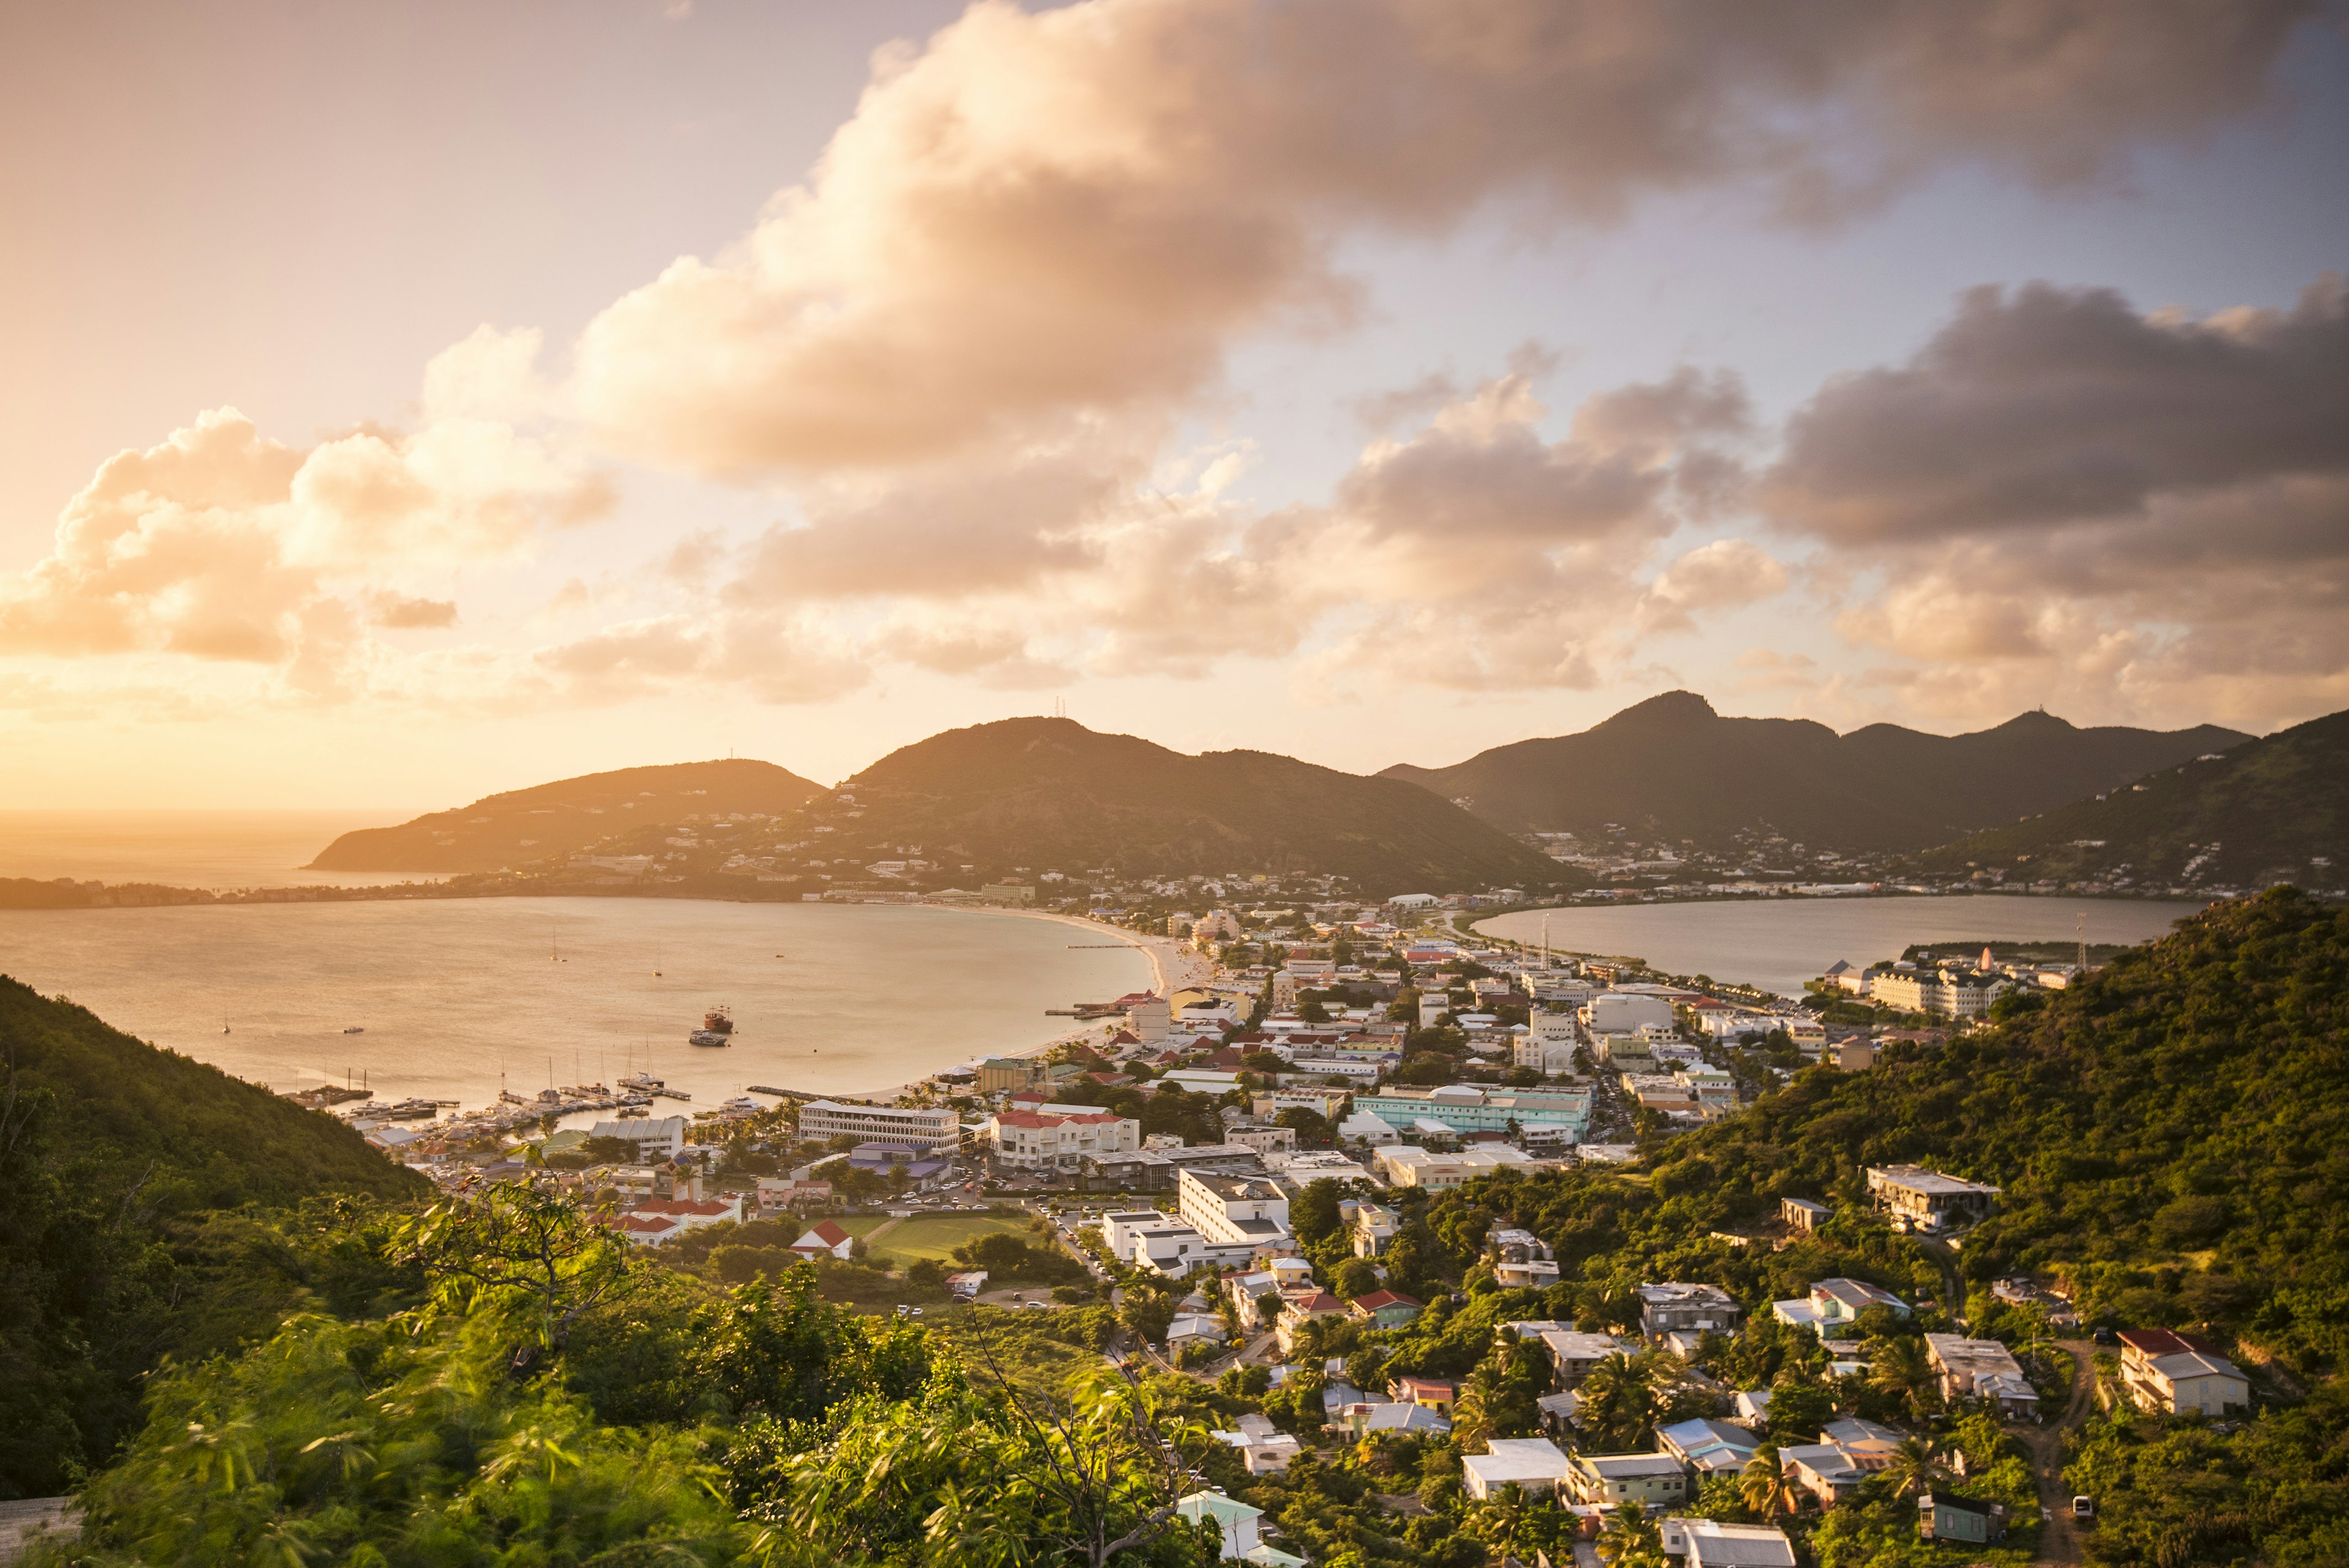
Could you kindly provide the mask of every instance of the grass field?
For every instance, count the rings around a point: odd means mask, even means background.
[[[871,1244],[874,1262],[886,1261],[900,1266],[922,1260],[948,1261],[954,1249],[987,1234],[1000,1232],[1027,1237],[1027,1227],[1022,1221],[984,1215],[919,1215],[903,1221]]]

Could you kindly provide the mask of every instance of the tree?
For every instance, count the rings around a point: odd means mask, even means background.
[[[1342,1298],[1350,1299],[1368,1294],[1379,1288],[1379,1276],[1375,1267],[1368,1259],[1353,1258],[1341,1264],[1335,1272],[1334,1283],[1335,1293]]]
[[[1627,1503],[1609,1512],[1597,1546],[1598,1555],[1610,1568],[1667,1568],[1661,1532],[1640,1505]]]
[[[570,1202],[523,1183],[500,1183],[475,1196],[448,1198],[395,1227],[390,1243],[394,1257],[421,1269],[431,1282],[433,1305],[443,1314],[466,1315],[485,1309],[522,1331],[511,1362],[516,1373],[528,1366],[541,1352],[560,1348],[574,1321],[620,1290],[631,1266],[622,1245]]]
[[[1765,1522],[1783,1513],[1792,1513],[1798,1505],[1798,1494],[1786,1474],[1775,1441],[1762,1445],[1742,1469],[1738,1490],[1744,1505]]]
[[[1881,1478],[1895,1498],[1904,1500],[1930,1490],[1948,1474],[1940,1442],[1926,1437],[1910,1437],[1899,1443]]]
[[[1627,1449],[1644,1444],[1651,1438],[1658,1404],[1658,1364],[1651,1355],[1634,1356],[1619,1351],[1602,1358],[1587,1376],[1580,1390],[1582,1397],[1578,1413],[1581,1425],[1604,1449]]]
[[[1937,1402],[1938,1379],[1922,1340],[1913,1335],[1897,1335],[1876,1342],[1868,1375],[1871,1385],[1899,1398],[1912,1415],[1922,1415]]]

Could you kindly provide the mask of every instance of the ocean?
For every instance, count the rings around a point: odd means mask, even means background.
[[[754,1084],[819,1093],[856,1093],[895,1085],[979,1054],[1034,1048],[1073,1027],[1044,1011],[1149,988],[1152,968],[1143,950],[1071,946],[1114,940],[1098,929],[1011,914],[915,907],[750,904],[668,898],[515,898],[0,912],[0,971],[47,994],[66,996],[130,1033],[281,1090],[363,1079],[381,1097],[422,1096],[485,1105],[504,1086],[523,1093],[647,1069],[706,1106]],[[351,820],[351,814],[10,814],[0,815],[0,874],[238,888],[326,880],[296,868]],[[737,1044],[716,1050],[686,1044],[709,1008],[730,1008]]]
[[[1821,898],[1783,898],[1518,911],[1477,922],[1476,929],[1528,944],[1541,941],[1545,919],[1554,950],[1640,959],[1667,972],[1711,977],[1794,995],[1839,958],[1858,965],[1896,958],[1911,943],[1977,944],[1992,940],[2071,942],[2082,918],[2091,943],[2137,944],[2166,934],[2172,923],[2207,907],[2201,902],[1986,895]]]

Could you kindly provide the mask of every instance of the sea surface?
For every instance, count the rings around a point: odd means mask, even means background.
[[[2082,922],[2090,943],[2137,944],[2167,934],[2172,923],[2207,907],[2202,902],[1982,895],[1746,900],[1517,911],[1475,923],[1478,931],[1530,944],[1541,941],[1545,919],[1552,949],[1578,953],[1639,958],[1666,972],[1710,977],[1793,995],[1839,959],[1859,965],[1895,959],[1910,944],[2074,940]]]
[[[1140,948],[1071,948],[1115,940],[1101,929],[1007,914],[898,906],[753,904],[647,898],[508,898],[0,912],[0,970],[47,995],[64,994],[123,1030],[279,1090],[363,1079],[379,1097],[421,1096],[485,1105],[505,1085],[523,1094],[647,1068],[706,1106],[754,1084],[821,1093],[856,1093],[895,1085],[979,1054],[1035,1047],[1072,1028],[1043,1010],[1149,988],[1151,963]],[[710,1006],[730,1007],[738,1043],[720,1050],[691,1047],[685,1039]]]
[[[413,810],[0,811],[0,877],[138,882],[215,889],[293,886],[365,886],[431,879],[410,874],[309,871],[301,869],[339,835],[355,828],[394,825],[420,815]]]

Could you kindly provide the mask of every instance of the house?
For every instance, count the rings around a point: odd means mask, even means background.
[[[1170,1353],[1177,1353],[1194,1345],[1223,1345],[1227,1337],[1219,1318],[1205,1314],[1186,1313],[1177,1314],[1170,1323],[1166,1335],[1166,1345]]]
[[[1578,1424],[1581,1396],[1574,1389],[1539,1397],[1537,1402],[1539,1420],[1544,1430],[1555,1436],[1567,1436]]]
[[[1451,1415],[1457,1395],[1456,1384],[1449,1381],[1417,1377],[1401,1377],[1389,1384],[1389,1395],[1399,1402],[1416,1405],[1447,1417]]]
[[[1354,1255],[1364,1258],[1379,1256],[1392,1241],[1396,1232],[1396,1215],[1392,1210],[1374,1203],[1355,1202],[1349,1220]],[[1347,1207],[1341,1202],[1341,1211]]]
[[[1351,1436],[1358,1438],[1381,1432],[1415,1433],[1438,1436],[1450,1432],[1451,1421],[1423,1407],[1404,1402],[1366,1400],[1348,1403],[1336,1411],[1334,1424],[1340,1426]]]
[[[1557,1384],[1562,1389],[1575,1388],[1609,1355],[1630,1353],[1635,1348],[1610,1335],[1556,1327],[1544,1327],[1535,1334],[1550,1357]]]
[[[1810,1199],[1788,1197],[1781,1199],[1781,1219],[1791,1230],[1806,1233],[1815,1231],[1832,1217],[1833,1211],[1828,1206]]]
[[[1374,1328],[1382,1329],[1399,1327],[1412,1321],[1423,1310],[1423,1304],[1406,1294],[1382,1289],[1354,1299],[1349,1305],[1350,1314]]]
[[[606,1224],[631,1245],[658,1246],[680,1233],[682,1228],[672,1219],[623,1212],[613,1217]]]
[[[1140,1121],[1104,1111],[1076,1111],[1055,1107],[1040,1110],[1004,1110],[987,1122],[984,1136],[991,1161],[1001,1169],[1042,1175],[1075,1171],[1082,1158],[1098,1159],[1138,1151],[1141,1146]]]
[[[1868,990],[1868,981],[1863,968],[1854,966],[1846,961],[1838,960],[1823,972],[1818,983],[1856,995],[1865,995]]]
[[[1513,1228],[1495,1230],[1487,1236],[1485,1254],[1492,1263],[1495,1281],[1503,1289],[1545,1288],[1557,1282],[1560,1272],[1554,1250],[1528,1231]]]
[[[1920,1539],[1975,1544],[1994,1543],[2003,1539],[2005,1525],[2004,1505],[1950,1494],[1924,1493],[1918,1498]]]
[[[1930,1232],[1942,1232],[1988,1219],[1999,1188],[1974,1183],[1912,1165],[1867,1168],[1868,1186],[1879,1209],[1892,1216],[1898,1224]]]
[[[1503,1487],[1514,1485],[1532,1496],[1553,1496],[1574,1468],[1567,1456],[1548,1438],[1490,1439],[1487,1453],[1462,1458],[1464,1489],[1477,1501],[1488,1501]]]
[[[1930,1361],[1939,1374],[1942,1395],[1951,1399],[1978,1398],[1993,1406],[2006,1419],[2038,1418],[2040,1402],[2036,1392],[2006,1346],[1996,1340],[1971,1339],[1950,1334],[1929,1334],[1925,1337]]]
[[[1910,1315],[1909,1306],[1894,1294],[1870,1283],[1844,1277],[1815,1282],[1805,1298],[1773,1303],[1773,1314],[1783,1324],[1813,1328],[1822,1340],[1830,1340],[1848,1332],[1861,1313],[1872,1306],[1882,1306],[1902,1317]]]
[[[1225,1560],[1244,1560],[1260,1542],[1259,1524],[1264,1511],[1216,1491],[1207,1490],[1187,1495],[1177,1501],[1177,1512],[1185,1521],[1195,1522],[1210,1519],[1220,1527],[1222,1540],[1219,1556]]]
[[[1783,1531],[1765,1525],[1731,1524],[1706,1519],[1668,1517],[1661,1521],[1663,1552],[1668,1558],[1679,1559],[1689,1568],[1793,1568],[1796,1562],[1792,1544]]]
[[[1178,1211],[1182,1218],[1211,1243],[1260,1248],[1289,1245],[1289,1200],[1277,1183],[1263,1178],[1208,1174],[1186,1168],[1177,1172]]]
[[[1668,1282],[1660,1283],[1643,1283],[1638,1287],[1642,1305],[1640,1323],[1643,1333],[1652,1340],[1676,1330],[1733,1332],[1744,1309],[1726,1292],[1710,1284]]]
[[[1277,1342],[1283,1355],[1293,1354],[1299,1335],[1308,1323],[1319,1319],[1341,1318],[1349,1314],[1346,1304],[1337,1297],[1325,1292],[1318,1292],[1289,1301],[1284,1307],[1276,1324]]]
[[[1648,1506],[1678,1504],[1692,1494],[1687,1471],[1679,1459],[1667,1453],[1639,1453],[1635,1454],[1576,1455],[1571,1462],[1566,1483],[1574,1501],[1609,1508],[1630,1504]]]
[[[1871,1443],[1857,1448],[1830,1440],[1816,1444],[1781,1445],[1778,1450],[1783,1473],[1793,1486],[1811,1493],[1824,1506],[1832,1506],[1854,1493],[1870,1476],[1891,1467],[1892,1455]]]
[[[1218,1431],[1211,1434],[1238,1450],[1245,1469],[1252,1475],[1283,1473],[1303,1449],[1295,1437],[1278,1431],[1265,1416],[1251,1413],[1237,1417],[1235,1431]]]
[[[2123,1331],[2118,1336],[2124,1347],[2121,1371],[2123,1386],[2133,1400],[2158,1413],[2177,1415],[2195,1411],[2217,1417],[2251,1407],[2249,1379],[2212,1343],[2193,1335],[2156,1329]]]
[[[964,1300],[973,1299],[984,1290],[988,1275],[987,1271],[971,1271],[947,1275],[944,1283],[952,1295]]]
[[[818,1222],[802,1235],[788,1251],[810,1260],[819,1255],[828,1255],[841,1261],[849,1261],[855,1239],[834,1221],[827,1220]]]
[[[1736,1392],[1733,1402],[1734,1413],[1738,1420],[1752,1427],[1760,1428],[1767,1426],[1771,1390],[1765,1388]]]
[[[1743,1428],[1707,1418],[1694,1418],[1659,1428],[1656,1435],[1661,1450],[1674,1456],[1686,1465],[1700,1483],[1706,1475],[1736,1475],[1762,1445],[1754,1433]]]

